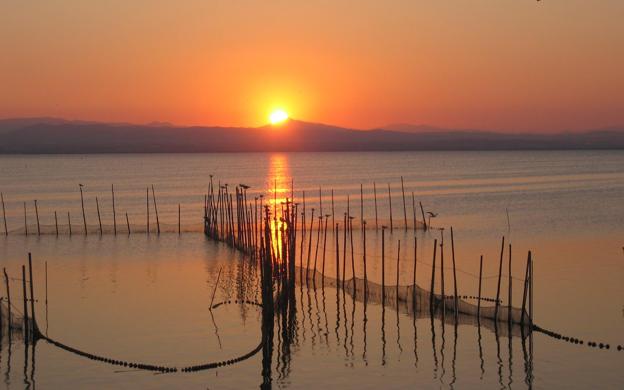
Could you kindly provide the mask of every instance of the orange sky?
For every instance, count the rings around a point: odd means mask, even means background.
[[[624,123],[624,0],[460,0],[452,1],[396,0],[392,1],[207,0],[167,1],[153,0],[113,1],[49,0],[42,2],[7,0],[0,5],[0,117],[47,115],[76,119],[137,122],[166,121],[181,124],[232,125],[262,125],[272,107],[284,107],[294,118],[366,129],[391,123],[427,124],[448,127],[533,131],[576,130]]]

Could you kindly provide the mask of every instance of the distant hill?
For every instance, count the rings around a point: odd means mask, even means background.
[[[73,121],[51,118],[0,119],[0,153],[50,153],[164,153],[298,151],[396,151],[419,150],[502,150],[581,149],[624,149],[624,128],[612,128],[581,132],[550,134],[513,134],[478,131],[460,131],[423,127],[418,131],[402,131],[397,126],[390,129],[358,130],[293,120],[278,126],[265,126],[256,128],[234,127],[184,127],[158,122],[143,125]]]

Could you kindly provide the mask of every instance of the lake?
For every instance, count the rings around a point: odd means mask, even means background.
[[[385,224],[385,272],[394,281],[398,266],[399,285],[411,284],[416,255],[418,286],[429,289],[434,239],[445,239],[446,294],[454,294],[449,240],[453,227],[458,295],[476,296],[478,292],[479,258],[483,256],[483,297],[496,297],[502,236],[506,237],[501,299],[508,302],[508,243],[512,243],[512,304],[521,306],[527,254],[531,249],[534,261],[534,323],[548,330],[585,341],[583,345],[558,340],[538,331],[527,337],[470,321],[416,314],[400,306],[365,303],[335,289],[297,285],[296,321],[287,327],[276,318],[273,357],[266,363],[261,352],[237,363],[204,371],[159,374],[90,360],[42,340],[27,348],[19,337],[2,336],[0,350],[0,379],[7,388],[38,387],[47,388],[255,388],[268,378],[275,388],[408,388],[622,388],[624,361],[624,331],[624,151],[504,151],[498,152],[314,153],[69,155],[0,155],[0,190],[4,196],[8,236],[0,223],[0,260],[10,277],[11,298],[21,304],[21,267],[32,252],[37,320],[40,330],[51,338],[81,350],[116,359],[176,367],[233,359],[255,349],[261,337],[262,310],[255,305],[231,303],[209,311],[213,293],[215,302],[259,299],[259,274],[256,265],[238,251],[203,235],[204,198],[212,176],[214,186],[227,183],[231,193],[238,184],[248,185],[247,200],[279,208],[282,201],[294,198],[302,211],[305,190],[306,217],[326,215],[330,227],[343,222],[347,208],[357,228],[363,218],[367,223],[368,279],[377,283],[381,276],[381,226]],[[354,275],[363,277],[361,229],[354,228]],[[331,228],[326,241],[327,275],[335,275],[335,239]],[[323,256],[323,238],[314,219],[311,251],[320,260]],[[415,218],[422,225],[423,214],[434,230],[413,230]],[[588,341],[609,344],[609,350],[587,346]],[[115,192],[115,220],[113,216],[111,184]],[[146,203],[151,213],[148,235]],[[158,235],[154,199],[158,209]]]

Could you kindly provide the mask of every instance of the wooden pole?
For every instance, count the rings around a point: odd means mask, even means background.
[[[337,287],[339,286],[340,280],[340,267],[339,246],[339,223],[335,223],[335,240],[336,260],[336,279]]]
[[[9,279],[6,270],[6,268],[3,268],[4,277],[5,281],[5,285],[7,294],[7,301],[8,317],[7,315],[8,321],[8,331],[11,332],[12,317],[11,308],[11,300],[9,283]]]
[[[26,279],[26,274],[25,267],[26,266],[22,265],[22,276],[23,298],[23,328],[24,336],[25,340],[28,340],[28,311],[27,302],[28,296],[27,298]]]
[[[35,304],[34,285],[32,267],[32,256],[29,252],[28,257],[29,277],[30,281],[30,285],[31,319],[32,317],[31,325],[31,329],[33,337],[35,335],[36,323],[35,309],[34,302]]]
[[[128,214],[126,211],[125,215],[127,224],[127,228],[128,234],[129,235],[131,234],[131,230],[129,222]]]
[[[451,234],[451,241],[452,257],[453,271],[454,293],[454,309],[455,317],[457,317],[458,313],[458,292],[457,283],[456,268],[456,264],[454,246],[454,240],[453,229],[452,227],[450,228]]]
[[[397,303],[398,305],[399,295],[399,285],[400,269],[399,271],[400,263],[400,256],[401,242],[399,239],[398,241],[397,255],[396,272],[396,297]]]
[[[159,216],[157,208],[157,205],[155,195],[154,186],[152,183],[152,189],[153,201],[155,212],[157,227],[157,233],[160,234]]]
[[[150,225],[149,202],[149,187],[147,187],[146,190],[146,205],[147,227],[147,233],[149,236],[150,232]]]
[[[444,244],[443,229],[441,232],[440,253],[441,259],[440,257],[440,262],[441,272],[440,270],[441,278],[441,294],[443,306],[445,306],[446,301],[445,288],[444,266]]]
[[[479,319],[480,317],[481,300],[482,286],[482,279],[483,255],[481,255],[480,258],[479,277],[478,297],[477,304],[478,306],[477,311],[477,315]]]
[[[82,191],[82,187],[84,186],[79,184],[80,193],[81,197],[81,204],[83,220],[84,227],[85,231],[85,235],[89,234],[88,233],[86,220],[86,216],[84,206],[83,189]]]
[[[363,224],[363,231],[362,229],[363,235],[363,258],[364,276],[364,280],[365,298],[366,296],[368,279],[367,281],[367,268],[366,247],[367,249],[366,240],[366,222],[364,219]]]
[[[0,193],[0,197],[2,205],[3,217],[4,224],[5,236],[8,236],[7,220],[6,217],[5,203],[3,195],[3,193]]]
[[[356,278],[355,271],[354,249],[353,240],[353,228],[352,224],[353,218],[352,216],[349,220],[350,239],[351,257],[352,272],[353,290],[353,294],[355,298],[356,293],[355,284],[355,276]]]
[[[39,235],[41,234],[40,230],[40,226],[38,210],[37,200],[34,200],[34,204],[36,216],[37,228],[37,234]]]
[[[499,320],[498,319],[499,304],[500,300],[501,278],[503,262],[503,258],[505,242],[504,235],[502,238],[501,250],[500,253],[499,270],[498,275],[497,290],[495,306],[495,321]]]
[[[389,208],[390,226],[390,231],[392,234],[393,230],[393,226],[392,207],[392,201],[390,185],[388,182],[388,192]]]
[[[528,293],[529,279],[531,256],[531,251],[529,251],[527,261],[525,273],[524,287],[523,294],[522,307],[521,320],[521,324],[524,325],[525,316],[526,310],[527,297]]]
[[[364,215],[363,217],[364,210],[363,201],[363,185],[361,182],[360,187],[360,200],[361,206],[360,204],[361,214],[360,223],[363,228]]]
[[[68,222],[69,234],[71,237],[72,233],[71,222],[70,216],[70,212],[69,211],[67,212]]]
[[[112,183],[111,185],[112,201],[113,221],[114,235],[118,234],[117,233],[116,222],[116,216],[115,199],[114,186]]]
[[[413,299],[413,303],[414,309],[416,306],[416,286],[417,266],[417,238],[418,237],[414,236],[414,253],[413,274],[413,281],[412,285],[413,289],[412,291]]]
[[[415,203],[415,199],[414,192],[411,192],[412,199],[413,217],[413,227],[415,231],[417,228],[416,212]]]
[[[178,233],[180,236],[181,232],[181,206],[179,202],[178,207]]]
[[[335,217],[334,200],[334,191],[332,187],[331,192],[331,202],[332,220],[332,226],[336,225],[335,224]]]
[[[346,269],[347,247],[347,243],[348,227],[349,229],[348,222],[348,213],[344,213],[343,226],[343,230],[344,234],[343,237],[343,248],[342,281],[342,287],[344,290],[344,286],[346,277]]]
[[[425,232],[428,228],[428,226],[425,218],[424,209],[421,202],[419,201],[420,208],[423,221],[424,228]]]
[[[533,309],[534,287],[534,262],[532,258],[531,257],[530,264],[530,274],[529,279],[530,283],[529,298],[529,322],[532,327],[534,323]]]
[[[382,225],[382,251],[381,255],[382,259],[381,267],[382,279],[382,305],[385,305],[385,231],[386,227]]]
[[[508,322],[511,326],[512,318],[511,312],[512,306],[512,247],[511,243],[509,243],[508,248],[509,252],[508,269]]]
[[[309,279],[310,262],[311,258],[312,235],[314,219],[314,213],[315,209],[313,208],[312,207],[311,214],[309,236],[308,251],[306,267],[306,284]]]
[[[323,244],[322,268],[322,281],[324,287],[325,271],[326,251],[327,232],[327,228],[329,217],[329,215],[325,215],[324,233]]]
[[[432,268],[432,272],[430,290],[430,310],[433,311],[434,298],[435,276],[436,257],[437,249],[437,239],[434,239],[434,248],[433,255]]]
[[[404,213],[404,218],[405,230],[407,231],[408,226],[407,221],[406,202],[405,198],[404,181],[403,176],[401,176],[401,184],[402,194]]]
[[[100,235],[104,234],[103,233],[102,227],[100,210],[99,205],[99,201],[97,195],[96,198],[96,206],[97,214],[98,218],[99,228]]]
[[[222,267],[220,267],[216,283],[215,284],[213,291],[209,308],[210,311],[212,311],[212,307],[213,305],[214,299],[220,278]]]
[[[54,211],[55,225],[56,236],[58,236],[59,232],[58,227],[58,222],[57,211]]]
[[[376,186],[375,182],[373,182],[374,188],[374,197],[375,215],[375,227],[377,231],[379,227],[378,224],[378,216],[377,199]]]
[[[319,215],[321,216],[323,215],[322,200],[322,190],[320,185],[319,188]]]
[[[25,235],[28,235],[27,215],[26,206],[26,202],[23,202],[24,214],[24,219],[25,231]]]

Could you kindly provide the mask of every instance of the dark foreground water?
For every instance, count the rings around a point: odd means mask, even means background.
[[[10,276],[12,300],[21,300],[21,268],[28,252],[33,252],[37,322],[45,334],[73,347],[116,359],[179,367],[234,358],[256,348],[260,339],[261,310],[254,306],[233,304],[207,310],[221,269],[215,301],[257,298],[257,271],[250,261],[225,245],[207,240],[201,232],[204,194],[211,175],[232,187],[240,183],[249,184],[248,201],[262,193],[270,205],[292,196],[291,177],[297,203],[305,190],[307,214],[332,214],[330,190],[334,189],[334,220],[341,223],[348,203],[356,224],[361,218],[360,183],[363,191],[363,215],[367,222],[368,278],[380,281],[380,233],[374,225],[390,224],[388,182],[391,187],[393,233],[386,235],[386,274],[396,278],[398,239],[401,243],[399,284],[411,284],[415,234],[418,240],[417,283],[429,288],[433,238],[441,238],[440,230],[413,233],[413,217],[421,220],[419,204],[438,215],[431,222],[449,237],[449,226],[454,228],[459,294],[477,295],[479,256],[484,255],[483,296],[495,296],[501,235],[513,244],[512,303],[520,306],[526,254],[530,248],[535,256],[535,322],[542,327],[586,341],[581,346],[534,333],[531,338],[466,319],[431,318],[425,313],[411,314],[406,308],[356,300],[331,288],[297,286],[295,322],[287,324],[276,318],[273,356],[268,364],[259,353],[240,363],[196,373],[154,374],[85,359],[42,341],[26,349],[18,336],[1,338],[0,381],[8,388],[40,387],[45,388],[254,388],[267,379],[267,366],[273,386],[289,388],[405,388],[622,388],[624,353],[616,349],[624,343],[624,152],[581,152],[505,152],[152,155],[58,156],[0,156],[0,190],[4,194],[9,236],[0,237],[0,261]],[[354,235],[355,275],[363,276],[361,235]],[[335,239],[328,235],[326,274],[335,275]],[[157,236],[151,189],[154,184],[162,233]],[[88,233],[85,237],[78,183],[83,184]],[[117,235],[113,235],[111,184],[115,184]],[[150,235],[146,234],[146,189],[150,185]],[[450,255],[446,244],[446,293],[452,288],[452,271],[448,268]],[[508,301],[507,253],[501,295]],[[587,341],[609,343],[610,349],[588,348]],[[99,235],[96,196],[105,235]],[[48,302],[45,306],[45,263],[48,269]],[[406,206],[404,211],[400,176],[404,178]],[[38,236],[34,204],[36,198],[40,223]],[[68,235],[67,212],[71,212],[72,236]],[[176,234],[180,204],[182,235]],[[377,215],[375,219],[373,181],[377,191]],[[29,236],[24,236],[24,201]],[[311,257],[315,255],[317,235],[314,231]],[[322,259],[322,234],[317,257]],[[125,212],[132,228],[128,236]],[[56,237],[55,210],[60,232]],[[412,209],[412,191],[417,209]]]

